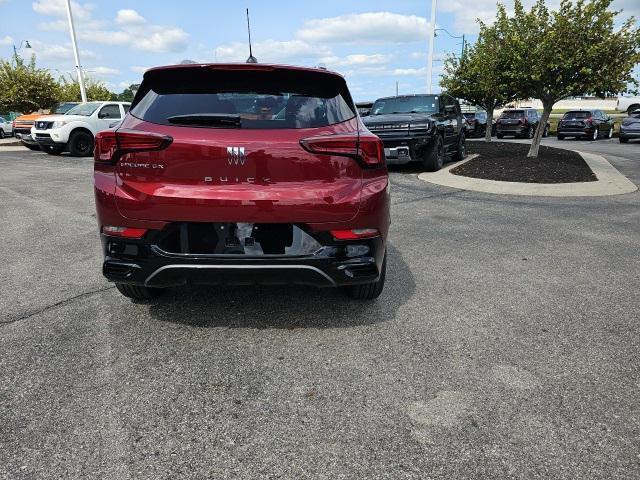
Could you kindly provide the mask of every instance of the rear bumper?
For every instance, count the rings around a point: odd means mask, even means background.
[[[593,127],[589,128],[557,128],[557,134],[567,136],[581,137],[585,137],[592,136],[594,132],[594,128]]]
[[[636,139],[640,138],[640,131],[620,131],[619,133],[619,137],[622,138],[632,139]]]
[[[382,237],[346,242],[336,242],[332,245],[326,245],[311,255],[297,256],[284,256],[272,255],[257,257],[247,257],[243,255],[190,255],[170,254],[157,249],[151,242],[143,240],[131,240],[101,235],[104,253],[103,274],[109,281],[153,287],[166,287],[190,284],[217,285],[249,285],[258,284],[277,285],[296,284],[320,287],[334,287],[375,282],[379,277],[385,252],[385,245]]]
[[[521,136],[526,134],[526,133],[529,129],[529,127],[498,127],[496,130],[497,134],[511,136]]]

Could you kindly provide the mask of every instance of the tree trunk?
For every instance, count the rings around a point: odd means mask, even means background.
[[[540,120],[534,136],[532,142],[530,149],[527,155],[528,158],[537,158],[542,137],[553,106],[553,100],[543,100],[543,112],[542,116]]]
[[[485,142],[491,142],[492,134],[493,110],[495,109],[491,108],[487,108],[486,110],[487,116],[486,126],[485,137]]]

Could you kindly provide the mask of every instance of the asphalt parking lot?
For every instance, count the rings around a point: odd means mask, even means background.
[[[102,278],[91,183],[92,160],[25,152],[0,152],[0,239],[0,479],[321,478],[457,478],[638,478],[640,474],[640,328],[638,322],[640,307],[640,192],[620,196],[569,199],[501,196],[449,189],[417,180],[418,169],[396,168],[392,171],[393,218],[387,287],[377,302],[357,303],[334,291],[297,288],[176,289],[157,303],[130,303]],[[640,185],[640,145],[603,140],[597,143],[547,140],[543,142],[603,153],[621,172]]]

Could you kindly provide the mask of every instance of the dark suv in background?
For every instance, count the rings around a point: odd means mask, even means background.
[[[448,159],[461,160],[466,154],[464,121],[458,101],[450,95],[442,94],[438,95],[411,95],[382,98],[375,101],[369,115],[363,119],[368,129],[383,141],[387,164],[406,164],[413,161],[421,162],[427,171],[438,171]]]
[[[557,136],[558,140],[562,140],[567,137],[588,138],[586,139],[595,140],[602,137],[609,138],[613,137],[614,123],[610,117],[600,110],[579,110],[577,111],[570,111],[565,113],[559,122],[557,128]]]
[[[212,285],[299,284],[342,288],[356,299],[373,299],[383,291],[386,268],[386,242],[389,226],[389,183],[382,142],[363,125],[343,77],[327,70],[262,64],[189,64],[148,69],[128,113],[117,127],[98,132],[95,139],[94,178],[97,214],[104,254],[103,273],[123,295],[136,299],[154,298],[166,287],[195,283]]]
[[[487,126],[487,113],[484,111],[477,111],[473,112],[467,112],[463,113],[465,121],[466,136],[469,138],[476,137],[484,136],[486,132]],[[492,129],[492,135],[496,132]]]
[[[513,136],[517,138],[525,138],[532,139],[540,123],[540,116],[537,110],[532,108],[521,108],[519,109],[512,109],[504,110],[496,122],[496,136],[500,139],[506,136]],[[548,136],[550,125],[548,121],[544,128],[543,137]]]

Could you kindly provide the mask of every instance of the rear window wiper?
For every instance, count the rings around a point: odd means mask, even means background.
[[[199,113],[197,114],[176,115],[167,118],[167,121],[172,124],[189,125],[210,126],[208,125],[214,126],[233,127],[237,128],[241,127],[241,117],[236,114],[231,114]]]

